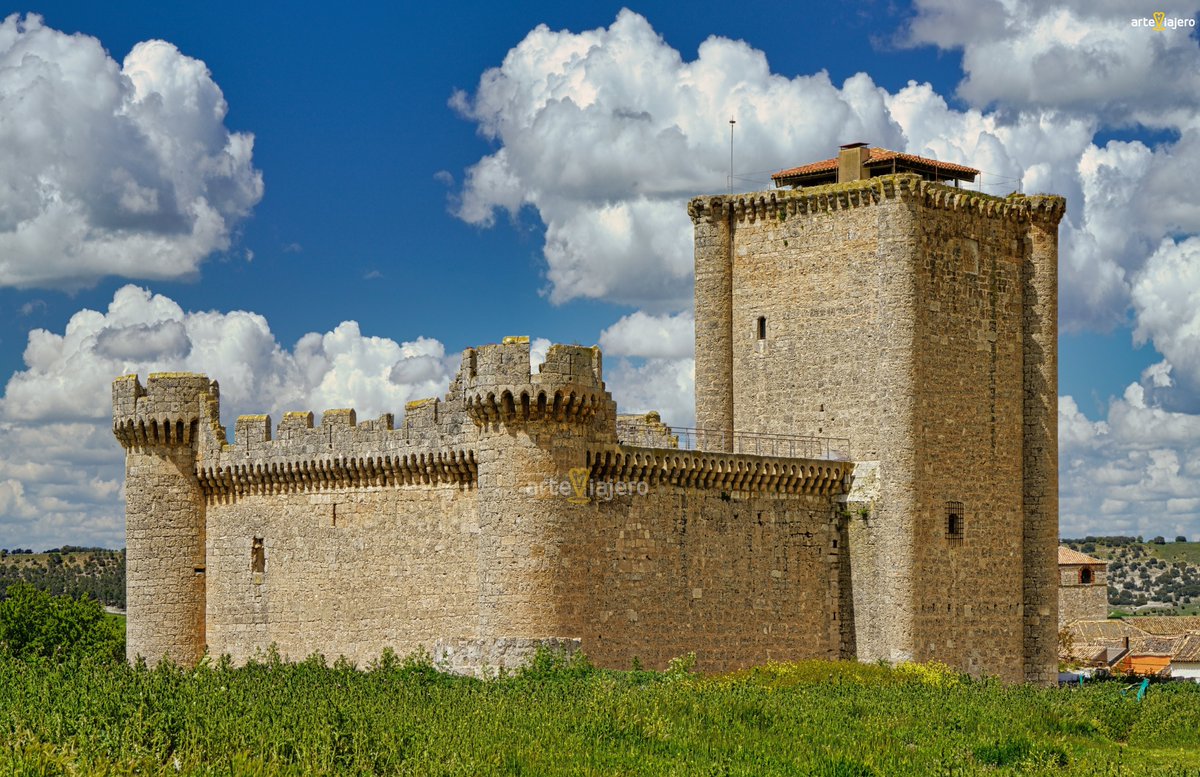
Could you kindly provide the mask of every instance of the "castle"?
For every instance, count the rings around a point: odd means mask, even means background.
[[[286,413],[276,429],[267,415],[238,417],[232,443],[219,422],[219,385],[200,374],[125,375],[113,383],[114,433],[126,450],[128,655],[193,663],[207,651],[243,661],[273,645],[293,660],[317,652],[366,664],[388,647],[403,655],[422,647],[458,670],[513,666],[542,644],[579,647],[600,666],[662,665],[693,650],[701,670],[724,671],[764,662],[812,657],[942,661],[972,673],[1043,684],[1057,679],[1057,229],[1065,203],[1054,195],[994,197],[958,188],[972,169],[852,143],[835,158],[775,175],[784,190],[694,198],[697,428],[669,429],[654,416],[620,416],[605,386],[599,349],[555,344],[535,370],[525,337],[467,350],[445,397],[409,403],[398,426],[391,415],[360,422],[352,409]]]

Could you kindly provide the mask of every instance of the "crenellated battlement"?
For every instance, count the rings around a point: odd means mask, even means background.
[[[600,422],[615,423],[616,407],[602,380],[602,357],[598,347],[552,345],[536,373],[530,369],[530,348],[528,337],[512,337],[499,344],[466,350],[455,387],[460,389],[466,411],[476,425],[485,428],[498,423],[509,424],[543,420],[587,423]]]
[[[831,212],[875,205],[890,199],[913,199],[929,208],[972,213],[986,217],[1020,221],[1045,220],[1057,223],[1065,211],[1065,199],[1059,196],[1013,194],[1003,197],[927,181],[915,174],[894,174],[846,183],[808,187],[796,190],[782,189],[740,194],[696,197],[688,203],[688,212],[694,224],[732,218],[740,223],[771,219],[783,219],[800,214]]]
[[[208,403],[216,400],[219,394],[217,384],[203,375],[191,373],[151,373],[144,388],[136,374],[122,376],[114,381],[112,389],[114,410],[113,433],[126,449],[154,446],[190,446],[199,441],[201,420],[207,416]]]

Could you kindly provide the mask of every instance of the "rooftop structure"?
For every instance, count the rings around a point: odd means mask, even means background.
[[[879,176],[912,173],[927,181],[956,184],[961,181],[973,182],[980,171],[971,167],[893,151],[886,149],[869,147],[864,142],[842,145],[837,157],[803,165],[774,173],[771,177],[776,186],[797,188],[818,186],[863,180]]]

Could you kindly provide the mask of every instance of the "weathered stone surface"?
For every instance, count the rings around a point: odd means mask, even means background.
[[[689,450],[655,415],[617,417],[596,348],[556,345],[531,373],[527,337],[467,350],[446,397],[409,403],[399,428],[391,415],[362,422],[351,409],[287,413],[276,429],[266,415],[239,418],[231,444],[220,422],[218,384],[196,375],[127,376],[113,383],[114,433],[127,449],[129,654],[192,663],[206,650],[244,660],[274,645],[290,659],[317,652],[366,664],[388,647],[402,654],[425,648],[459,672],[513,667],[544,644],[582,649],[600,665],[665,667],[671,657],[695,651],[700,669],[724,671],[766,661],[812,657],[942,661],[971,672],[1037,682],[1053,681],[1057,614],[1056,259],[1061,197],[991,197],[896,175],[812,189],[699,198],[690,203],[696,247],[696,393],[700,451]],[[850,462],[735,454],[734,432],[848,438]]]
[[[743,431],[849,437],[852,460],[871,463],[872,493],[853,495],[845,503],[851,595],[842,607],[852,613],[854,653],[863,660],[937,659],[978,674],[1047,683],[1054,680],[1055,549],[1057,544],[1056,349],[1056,234],[1064,203],[1058,197],[991,197],[925,181],[914,175],[893,175],[839,185],[694,199],[689,208],[696,230],[696,383],[698,415]],[[947,531],[950,513],[961,516],[961,538]]]
[[[636,656],[646,666],[664,668],[672,657],[696,651],[701,668],[722,671],[774,659],[838,655],[838,562],[833,550],[832,498],[844,490],[851,464],[680,450],[669,429],[652,417],[624,422],[664,448],[619,444],[615,406],[604,387],[598,349],[554,345],[541,368],[531,375],[527,340],[469,350],[446,398],[411,403],[400,429],[389,418],[360,423],[350,410],[327,411],[314,427],[312,413],[288,413],[274,433],[265,415],[238,418],[233,443],[225,442],[215,387],[200,375],[182,388],[124,378],[115,383],[115,429],[128,450],[131,600],[143,603],[130,627],[129,654],[194,662],[206,650],[244,661],[274,646],[290,660],[318,653],[366,665],[389,647],[401,655],[425,648],[460,672],[513,667],[542,645],[577,644],[601,665],[627,667]],[[135,434],[150,407],[172,419],[190,411],[178,445]],[[151,496],[171,489],[180,495],[168,503]],[[189,613],[190,632],[179,627],[181,609]]]
[[[1109,610],[1107,592],[1108,579],[1106,563],[1098,560],[1093,564],[1058,564],[1058,630],[1078,620],[1090,621],[1107,619]]]

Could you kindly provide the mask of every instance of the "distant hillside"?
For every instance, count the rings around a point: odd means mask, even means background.
[[[65,546],[38,553],[22,549],[0,549],[0,599],[8,586],[20,582],[26,582],[52,594],[66,594],[78,597],[85,594],[107,606],[125,609],[125,578],[126,568],[125,551],[94,548],[79,548]]]
[[[1147,542],[1139,537],[1090,537],[1063,540],[1061,544],[1108,562],[1108,594],[1110,606],[1120,611],[1145,613],[1157,609],[1161,614],[1200,615],[1200,542],[1168,542],[1162,536]]]

